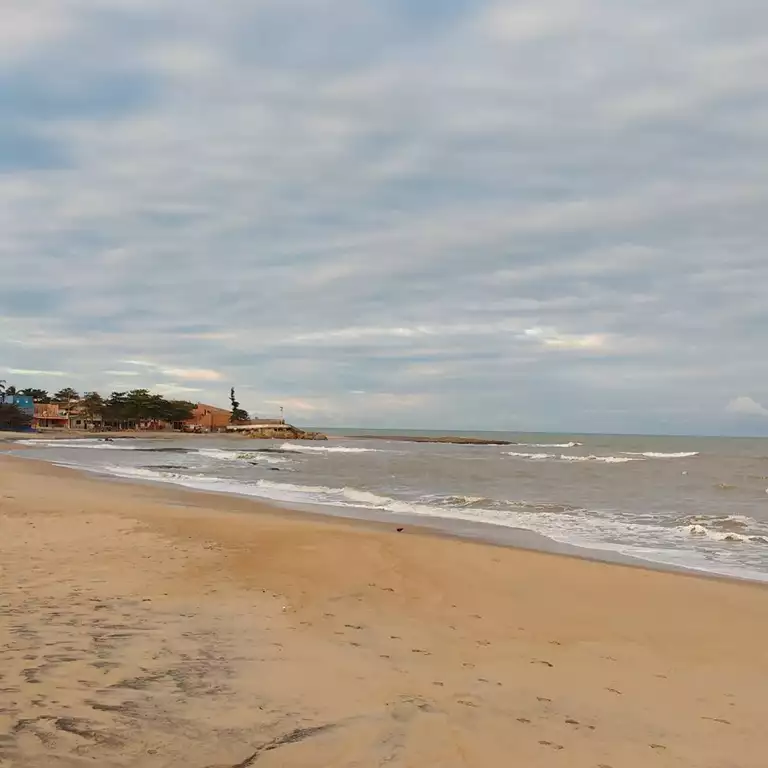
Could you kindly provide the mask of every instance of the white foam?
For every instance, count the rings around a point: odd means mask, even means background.
[[[300,444],[290,443],[286,443],[279,447],[281,451],[304,453],[338,453],[355,454],[373,452],[381,452],[376,449],[358,447],[336,446],[311,446]]]
[[[197,454],[211,459],[229,462],[240,462],[272,464],[283,464],[290,461],[284,457],[265,454],[261,452],[252,452],[236,451],[214,448],[202,448],[197,450]]]
[[[32,447],[55,448],[70,448],[104,450],[113,450],[132,451],[139,450],[140,447],[125,444],[125,442],[121,441],[112,442],[101,439],[86,438],[80,439],[58,439],[50,440],[30,438],[15,441],[16,443]]]
[[[642,456],[648,458],[657,458],[661,459],[672,458],[686,458],[699,455],[699,452],[695,451],[691,452],[677,452],[673,453],[651,452],[625,452],[629,455]]]
[[[555,448],[570,448],[577,447],[583,445],[582,443],[573,441],[575,442],[560,443],[558,444],[536,444],[520,443],[516,443],[516,445],[523,447]]]
[[[756,535],[752,535],[730,531],[726,531],[714,530],[698,523],[689,525],[684,528],[689,534],[696,536],[701,536],[715,541],[763,544],[768,544],[768,537]]]
[[[534,460],[545,460],[550,459],[569,462],[599,462],[613,464],[621,464],[640,460],[642,459],[635,459],[624,456],[619,457],[613,456],[605,456],[589,455],[585,456],[561,454],[539,453],[511,452],[505,452],[509,456]]]
[[[631,458],[625,456],[621,457],[611,456],[601,456],[593,455],[583,456],[561,455],[559,458],[564,461],[583,462],[599,462],[613,464],[617,464],[626,463],[640,460]]]

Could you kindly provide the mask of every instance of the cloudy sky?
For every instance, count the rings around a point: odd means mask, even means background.
[[[112,390],[145,386],[175,396],[225,405],[231,384],[247,409],[268,416],[284,405],[291,421],[311,425],[576,431],[768,434],[768,5],[762,0],[508,0],[0,0],[0,376],[19,386]]]

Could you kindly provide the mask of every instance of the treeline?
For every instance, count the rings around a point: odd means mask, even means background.
[[[51,395],[45,390],[33,388],[18,389],[13,386],[5,386],[5,382],[0,381],[0,395],[22,395],[32,397],[35,403],[50,404],[57,404],[89,420],[121,425],[154,422],[178,423],[190,418],[197,404],[186,401],[167,399],[146,389],[137,389],[125,392],[112,392],[107,398],[94,391],[81,394],[71,388],[65,388]],[[3,405],[4,420],[8,422],[12,420],[13,424],[6,423],[6,429],[10,426],[26,426],[23,415],[14,405]]]
[[[165,422],[172,423],[181,422],[190,418],[197,404],[181,400],[169,400],[158,394],[152,393],[145,389],[137,389],[126,392],[112,392],[108,398],[103,398],[98,392],[86,392],[78,402],[79,411],[91,419],[100,418],[103,422],[118,423]]]
[[[71,388],[65,388],[51,396],[46,390],[31,388],[17,389],[14,385],[5,386],[5,382],[0,379],[0,394],[5,394],[9,396],[20,395],[32,397],[35,403],[49,404],[51,403],[68,404],[79,399],[78,392]]]

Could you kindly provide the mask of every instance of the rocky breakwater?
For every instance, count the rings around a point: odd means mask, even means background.
[[[264,426],[255,426],[251,429],[243,430],[245,436],[252,439],[272,439],[326,441],[328,438],[325,434],[318,432],[305,431],[291,425],[287,425]]]

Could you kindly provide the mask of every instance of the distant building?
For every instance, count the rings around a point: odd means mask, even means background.
[[[70,429],[69,413],[58,404],[54,403],[45,404],[43,403],[34,403],[33,429],[42,429],[52,428],[65,429]]]
[[[69,425],[69,429],[82,430],[93,430],[98,431],[103,428],[103,417],[99,414],[91,414],[86,411],[81,404],[78,403],[68,409]]]
[[[189,419],[183,423],[182,428],[185,431],[196,432],[210,432],[221,431],[227,428],[230,423],[231,411],[206,404],[198,403]]]
[[[22,411],[31,416],[33,414],[34,404],[32,397],[24,395],[12,394],[14,395],[0,394],[0,403],[10,405],[14,405]]]

